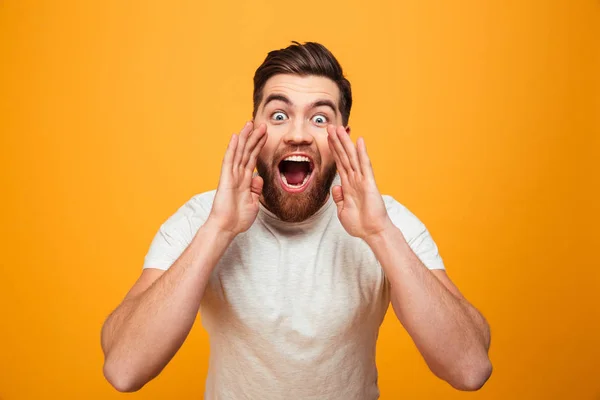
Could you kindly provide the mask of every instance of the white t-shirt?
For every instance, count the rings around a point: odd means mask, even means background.
[[[205,396],[208,400],[281,399],[373,400],[379,397],[375,356],[378,332],[390,302],[390,287],[382,269],[370,248],[363,240],[350,236],[339,221],[334,203],[330,195],[328,201],[315,215],[300,223],[284,223],[262,206],[252,227],[235,238],[213,271],[200,306],[201,320],[210,337],[210,357]],[[144,268],[168,269],[188,245],[209,214],[216,190],[194,196],[163,224],[155,237],[145,258]],[[413,250],[429,269],[443,269],[444,265],[436,246],[423,223],[413,214],[390,196],[383,196],[391,220],[402,232]]]

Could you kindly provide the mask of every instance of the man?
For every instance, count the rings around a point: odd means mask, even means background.
[[[143,272],[118,308],[107,318],[102,331],[102,346],[105,354],[104,375],[118,391],[135,391],[158,375],[184,342],[199,310],[210,337],[210,364],[206,385],[206,399],[375,399],[379,397],[375,352],[378,331],[390,302],[399,320],[407,330],[433,373],[459,390],[478,390],[492,373],[488,353],[490,334],[485,318],[463,297],[447,275],[436,247],[425,226],[395,199],[379,194],[363,139],[352,142],[348,122],[352,102],[351,87],[335,57],[324,47],[316,43],[294,44],[284,49],[270,52],[255,74],[253,122],[248,122],[238,135],[232,136],[224,156],[218,190],[194,196],[161,226],[146,255]]]

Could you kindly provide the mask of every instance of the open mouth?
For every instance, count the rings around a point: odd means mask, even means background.
[[[311,180],[312,174],[314,167],[313,161],[307,156],[303,154],[293,154],[283,158],[278,167],[283,189],[289,192],[295,193],[303,191],[308,185]]]

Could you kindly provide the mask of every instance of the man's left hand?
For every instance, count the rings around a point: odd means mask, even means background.
[[[341,186],[337,185],[332,188],[333,199],[337,206],[339,219],[346,231],[351,235],[365,240],[378,235],[393,225],[389,217],[382,197],[376,185],[371,163],[367,153],[363,138],[358,138],[356,147],[343,126],[337,127],[330,124],[327,128],[329,147],[334,157],[341,180]]]

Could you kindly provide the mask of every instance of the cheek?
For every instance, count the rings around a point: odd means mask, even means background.
[[[272,160],[273,154],[274,154],[280,140],[280,135],[277,130],[273,126],[267,125],[267,132],[268,136],[265,144],[261,150],[259,157],[262,161],[271,166]]]
[[[321,135],[317,140],[317,144],[321,158],[322,163],[323,167],[327,166],[334,163],[334,159],[328,144],[327,135]]]

